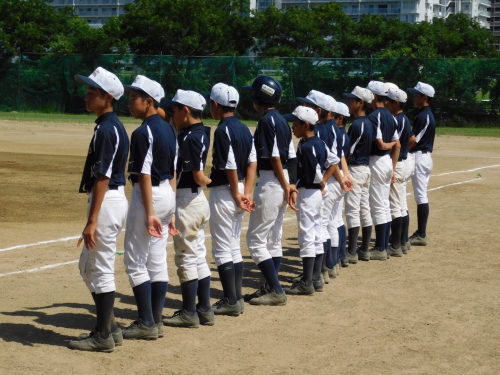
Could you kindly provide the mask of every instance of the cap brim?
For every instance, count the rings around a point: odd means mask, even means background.
[[[283,115],[283,118],[288,122],[294,122],[295,120],[299,120],[299,118],[292,114],[285,114],[287,115]]]
[[[203,94],[202,96],[207,100],[209,100],[211,95],[211,93],[207,94]]]
[[[253,91],[255,91],[255,89],[251,86],[243,86],[242,89]]]
[[[128,96],[129,96],[130,90],[132,89],[137,91],[141,91],[144,92],[149,95],[149,94],[142,89],[138,87],[129,85],[123,85],[124,87],[124,94]]]
[[[421,92],[414,88],[408,88],[408,90],[407,88],[408,92],[415,94],[422,94]]]
[[[167,110],[174,106],[178,102],[170,101],[164,101],[160,102],[159,106],[164,109]]]
[[[342,96],[346,98],[349,98],[360,99],[359,97],[351,93],[344,93]]]
[[[297,101],[298,100],[302,102],[311,104],[315,106],[319,107],[318,105],[309,99],[301,97],[297,97]]]
[[[93,80],[91,78],[81,75],[75,75],[74,78],[77,82],[83,85],[88,85],[96,88],[103,89],[102,87]]]

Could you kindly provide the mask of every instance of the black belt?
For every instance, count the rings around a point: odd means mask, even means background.
[[[156,179],[153,179],[151,180],[152,184],[153,187],[157,187],[160,186],[160,181]],[[132,186],[134,186],[140,182],[132,182]]]
[[[113,185],[108,185],[108,190],[118,190],[119,186]]]

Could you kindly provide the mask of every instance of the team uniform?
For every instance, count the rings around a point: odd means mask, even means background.
[[[128,171],[130,175],[129,179],[133,185],[131,201],[126,227],[124,261],[130,284],[134,290],[139,310],[141,311],[141,298],[139,294],[154,293],[154,289],[158,287],[166,292],[166,286],[169,280],[166,251],[168,235],[167,228],[175,212],[175,194],[170,184],[170,180],[174,179],[175,165],[177,158],[177,143],[174,131],[158,114],[153,114],[144,120],[142,124],[131,135],[131,147]],[[153,208],[163,227],[162,238],[152,237],[148,232],[146,212],[139,182],[139,174],[151,176]],[[148,336],[140,338],[151,339],[155,336],[154,328],[156,328],[156,337],[162,337],[163,327],[160,313],[153,317],[155,325]],[[138,326],[143,321],[135,321]]]
[[[239,280],[243,275],[243,259],[241,254],[240,239],[244,210],[238,207],[233,197],[226,170],[236,170],[238,177],[238,191],[244,195],[244,186],[243,181],[246,177],[248,165],[257,161],[253,138],[249,129],[234,116],[230,116],[221,120],[214,134],[212,168],[210,176],[212,181],[208,186],[210,190],[210,228],[212,239],[212,253],[217,266],[225,269],[224,265],[233,266]],[[225,290],[225,298],[230,299],[236,298],[242,312],[244,308],[244,303],[241,293],[241,282],[235,280],[236,296],[230,296],[229,290]],[[232,288],[227,288],[224,282],[222,288],[232,290]]]
[[[128,202],[124,192],[125,180],[125,170],[129,148],[129,139],[124,127],[114,112],[108,112],[97,118],[94,134],[90,143],[80,186],[79,192],[89,194],[87,216],[89,213],[93,195],[92,191],[98,174],[102,174],[109,178],[108,190],[105,194],[98,216],[96,232],[94,237],[96,244],[93,249],[83,247],[79,263],[80,274],[91,293],[98,294],[112,292],[116,290],[114,271],[117,238],[125,224],[127,217]]]
[[[376,108],[368,117],[372,124],[372,143],[369,164],[371,176],[370,181],[370,208],[373,222],[375,226],[377,236],[376,243],[376,247],[379,252],[384,252],[386,245],[386,237],[387,229],[384,224],[391,222],[391,218],[389,198],[390,188],[393,170],[392,161],[390,157],[390,150],[382,150],[377,147],[376,139],[382,139],[384,143],[389,143],[398,139],[398,134],[396,128],[396,121],[390,112],[385,108]]]
[[[281,243],[282,233],[282,225],[287,205],[281,184],[275,173],[270,160],[271,157],[280,157],[285,179],[289,182],[288,166],[290,159],[296,158],[296,154],[289,125],[276,109],[269,109],[259,121],[254,136],[254,142],[257,155],[257,170],[258,176],[254,192],[255,210],[251,213],[247,235],[247,244],[253,260],[257,264],[268,259],[282,257],[282,247]]]
[[[344,191],[339,202],[340,207],[337,212],[336,225],[339,232],[339,259],[343,267],[347,267],[349,262],[347,256],[347,237],[346,230],[343,218],[344,204],[346,194]],[[346,127],[339,127],[339,134],[342,140],[342,156],[347,157],[349,154],[350,144],[350,140],[347,134]],[[341,173],[344,174],[342,170],[342,165],[340,164]]]

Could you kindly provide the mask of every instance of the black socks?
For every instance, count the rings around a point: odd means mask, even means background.
[[[348,246],[348,253],[351,255],[356,255],[357,251],[357,245],[359,234],[360,227],[359,226],[357,227],[349,228],[348,231],[348,237],[349,241]]]
[[[372,225],[365,227],[362,228],[362,240],[361,251],[366,252],[368,252],[370,248],[371,237],[372,233]]]
[[[426,236],[426,229],[429,213],[429,205],[430,204],[427,203],[423,204],[417,205],[417,212],[418,228],[418,232],[420,236],[420,237],[425,238]]]
[[[102,338],[107,338],[112,331],[112,321],[114,321],[114,316],[113,309],[115,297],[115,291],[97,294],[96,293],[92,293],[96,306],[97,325],[97,330],[100,334]],[[116,323],[115,328],[116,330]]]
[[[239,300],[244,297],[242,297],[242,285],[243,277],[244,265],[243,261],[241,262],[235,263],[233,264],[235,272],[235,284],[236,296],[237,300]]]
[[[196,299],[198,291],[198,279],[194,279],[187,282],[181,283],[182,302],[183,300],[182,308],[187,311],[188,315],[194,315],[196,312]]]
[[[304,282],[306,286],[310,286],[312,283],[313,272],[315,263],[316,257],[304,257],[303,259],[302,257],[303,267],[303,275],[302,277]]]
[[[379,252],[385,250],[386,242],[386,237],[385,239],[386,233],[386,229],[387,225],[385,224],[375,225],[376,237],[375,246],[379,248]]]
[[[208,277],[198,280],[198,286],[197,291],[198,299],[198,303],[197,307],[200,311],[205,312],[209,311],[211,309],[210,294],[210,286],[211,278],[209,275]]]
[[[151,282],[147,281],[133,288],[133,292],[135,297],[139,316],[143,322],[147,327],[151,327],[155,325],[155,324],[152,312],[152,289]]]
[[[230,304],[233,305],[238,301],[236,293],[235,276],[235,269],[232,261],[218,266],[218,271],[224,293],[224,297],[228,299]]]
[[[270,289],[274,289],[278,295],[283,292],[283,291],[278,279],[278,275],[275,268],[275,264],[273,259],[268,259],[259,263],[258,266],[262,273]]]
[[[313,273],[312,277],[313,281],[320,281],[321,279],[321,274],[324,256],[324,254],[318,254],[320,255],[316,255],[313,269]]]
[[[404,218],[401,217],[393,219],[391,227],[391,242],[392,248],[396,249],[400,247],[402,244],[401,240],[402,234],[401,236],[402,230],[403,219]]]

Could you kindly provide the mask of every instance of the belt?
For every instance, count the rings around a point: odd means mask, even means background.
[[[152,186],[155,187],[156,187],[160,186],[161,181],[160,181],[156,179],[152,179],[151,182],[152,182]],[[136,186],[134,185],[139,184],[139,182],[132,182],[132,186]]]
[[[108,185],[108,190],[118,190],[118,186],[114,185]]]

